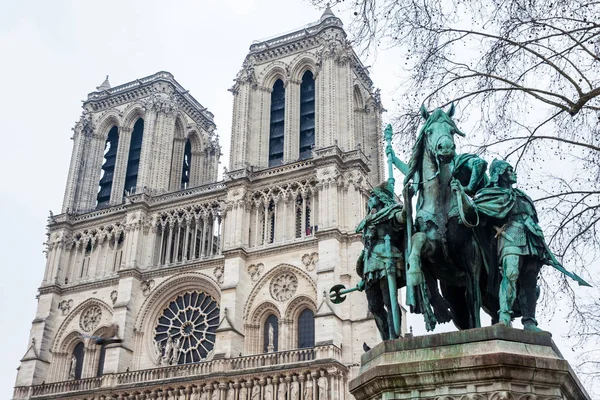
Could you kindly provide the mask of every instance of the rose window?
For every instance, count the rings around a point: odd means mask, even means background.
[[[298,281],[296,276],[292,273],[287,272],[280,275],[273,279],[270,286],[270,291],[273,298],[279,301],[285,301],[290,299],[295,293],[298,286]]]
[[[91,331],[97,327],[101,319],[102,315],[102,311],[99,306],[95,305],[86,309],[80,318],[80,326],[83,331],[87,332]]]
[[[219,323],[219,307],[216,301],[210,296],[202,292],[192,291],[179,296],[166,307],[159,318],[155,331],[154,341],[161,350],[161,356],[165,360],[163,364],[182,364],[198,362],[207,357],[214,347],[217,327]]]

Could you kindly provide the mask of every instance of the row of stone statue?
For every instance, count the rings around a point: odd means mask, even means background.
[[[193,391],[189,399],[208,400],[222,400],[221,395],[223,389],[225,400],[328,400],[328,381],[326,376],[322,375],[317,380],[317,387],[315,388],[311,379],[307,379],[301,386],[300,382],[295,378],[287,383],[283,377],[270,383],[270,378],[262,385],[258,380],[251,382],[242,382],[237,389],[233,383],[208,385]]]
[[[164,345],[163,346],[162,342],[155,341],[156,353],[156,358],[158,366],[162,366],[177,365],[181,348],[181,342],[179,338],[173,339],[173,336],[169,335]]]
[[[456,154],[455,135],[464,136],[452,119],[455,110],[453,105],[447,113],[439,108],[430,113],[422,107],[421,112],[425,122],[417,137],[409,162],[405,163],[397,157],[391,145],[392,131],[389,125],[385,132],[389,179],[372,189],[367,208],[367,215],[355,230],[362,235],[364,248],[357,262],[357,273],[362,279],[355,288],[343,290],[340,284],[330,290],[333,302],[343,301],[343,294],[356,290],[365,290],[370,311],[374,317],[383,340],[398,338],[401,332],[397,289],[406,286],[407,303],[412,312],[424,314],[427,330],[433,330],[436,324],[451,321],[460,329],[481,327],[480,308],[490,314],[492,322],[510,326],[513,318],[521,316],[525,330],[537,331],[536,303],[539,296],[538,275],[543,265],[549,265],[583,285],[590,286],[582,278],[564,268],[550,250],[545,240],[532,199],[523,191],[512,186],[517,182],[517,175],[512,165],[503,160],[494,160],[488,168],[488,163],[476,154]],[[405,176],[402,192],[403,204],[395,195],[394,166]],[[416,214],[413,218],[412,197],[417,194]]]

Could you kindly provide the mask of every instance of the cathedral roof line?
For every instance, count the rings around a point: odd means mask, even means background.
[[[323,30],[330,27],[335,27],[343,30],[343,22],[327,7],[323,14],[318,21],[309,24],[299,28],[280,34],[263,39],[254,41],[250,47],[250,54],[256,53],[276,47],[288,44],[292,42],[314,36]]]
[[[84,106],[91,104],[93,111],[104,109],[115,105],[129,102],[137,98],[146,97],[152,93],[152,87],[158,83],[167,83],[174,89],[173,92],[180,96],[189,107],[189,111],[195,114],[205,121],[207,129],[210,125],[214,128],[214,115],[205,107],[196,100],[174,77],[170,72],[164,71],[160,71],[154,74],[113,87],[111,87],[107,76],[104,82],[96,88],[98,90],[89,93],[86,100],[84,100]]]

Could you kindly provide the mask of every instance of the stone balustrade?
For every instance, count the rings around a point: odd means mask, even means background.
[[[52,398],[85,399],[154,399],[175,400],[210,399],[220,400],[275,399],[286,393],[289,399],[308,398],[312,400],[319,390],[327,396],[315,398],[342,399],[345,395],[348,369],[340,363],[341,357],[341,349],[333,345],[323,345],[310,348],[245,356],[227,359],[218,359],[197,363],[110,374],[95,378],[66,381],[15,388],[13,399],[48,399]]]

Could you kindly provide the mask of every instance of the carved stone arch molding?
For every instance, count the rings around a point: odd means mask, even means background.
[[[52,347],[51,346],[52,352],[61,352],[61,347],[67,331],[71,331],[76,330],[77,332],[81,332],[79,321],[82,313],[93,308],[98,307],[102,312],[102,317],[98,324],[100,326],[112,320],[113,313],[111,307],[103,301],[95,298],[91,298],[78,305],[73,310],[62,323],[57,331]]]
[[[317,305],[315,299],[308,296],[304,294],[300,294],[291,299],[285,310],[284,319],[290,321],[295,321],[303,310],[308,309],[312,310],[316,315],[317,309]]]
[[[277,79],[281,79],[283,82],[285,87],[290,77],[289,74],[289,66],[281,61],[276,61],[269,64],[269,65],[261,75],[260,80],[259,78],[260,85],[271,90]]]
[[[303,75],[306,71],[310,70],[313,74],[313,78],[316,79],[319,71],[318,64],[318,60],[316,56],[310,53],[303,53],[292,60],[290,64],[290,79],[297,81],[301,81]]]
[[[184,114],[180,111],[177,111],[174,118],[175,122],[174,127],[175,127],[174,132],[174,138],[177,139],[185,139],[186,137],[185,133],[186,129],[185,130],[186,122],[185,124],[186,119]]]
[[[205,133],[200,129],[193,128],[188,130],[185,135],[186,140],[190,140],[191,145],[193,153],[197,153],[203,150],[207,147],[207,141],[205,138]]]
[[[156,322],[168,304],[179,296],[188,291],[200,291],[205,293],[210,296],[220,305],[221,301],[219,286],[217,281],[213,278],[207,275],[197,272],[177,274],[169,278],[157,286],[141,306],[135,322],[134,329],[136,333],[136,338],[134,360],[134,368],[140,368],[141,358],[147,355],[152,363],[152,356],[156,350],[153,342],[154,330]]]
[[[124,116],[122,120],[122,126],[130,131],[133,130],[133,127],[138,118],[145,118],[145,113],[146,115],[145,109],[143,104],[139,102],[136,102],[129,105],[122,113]]]
[[[79,330],[74,330],[67,334],[60,342],[56,349],[53,353],[58,354],[64,354],[68,355],[72,353],[76,344],[83,341],[82,336],[82,332],[78,331]]]
[[[250,320],[250,312],[254,308],[253,304],[262,289],[266,285],[270,285],[272,279],[282,274],[289,273],[293,274],[298,277],[300,277],[307,281],[312,289],[310,293],[300,293],[302,294],[316,299],[317,289],[316,282],[304,271],[298,267],[288,264],[279,264],[259,279],[252,290],[244,307],[244,313],[243,311],[244,320],[247,324]]]
[[[300,315],[304,310],[308,309],[312,311],[315,316],[317,312],[317,308],[316,297],[312,298],[304,294],[300,294],[291,299],[285,310],[284,321],[288,327],[285,340],[287,341],[286,346],[288,349],[297,348],[299,327],[298,320]]]
[[[68,379],[68,376],[70,368],[70,360],[76,345],[81,342],[83,342],[81,335],[82,333],[77,330],[72,330],[59,341],[55,341],[55,345],[51,352],[52,356],[51,365],[51,370],[49,376],[47,377],[50,382],[61,381]]]
[[[251,314],[251,318],[248,322],[255,326],[262,326],[268,316],[272,314],[276,316],[280,321],[282,315],[281,311],[275,303],[271,301],[264,301],[255,307]]]
[[[117,126],[120,135],[120,128],[122,124],[121,115],[122,115],[118,110],[114,109],[109,109],[101,116],[96,124],[97,128],[95,133],[99,135],[102,139],[106,140],[110,131],[113,126]]]

